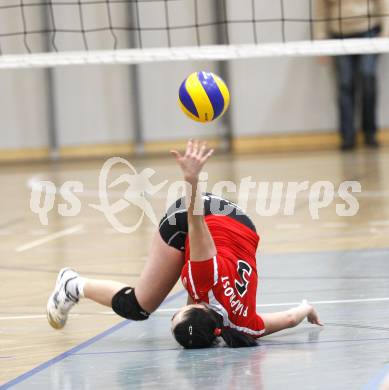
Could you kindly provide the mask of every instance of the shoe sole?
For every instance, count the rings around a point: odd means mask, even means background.
[[[50,309],[54,306],[55,306],[54,301],[54,297],[57,292],[59,286],[61,282],[62,277],[65,271],[69,270],[71,269],[67,267],[60,270],[57,277],[55,287],[47,302],[46,312],[47,320],[51,327],[57,330],[61,329],[65,326],[66,322],[66,319],[63,323],[55,321],[52,317],[50,313]]]

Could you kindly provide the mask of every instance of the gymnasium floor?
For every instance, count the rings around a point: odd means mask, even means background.
[[[327,208],[320,210],[320,220],[311,219],[306,194],[298,197],[295,215],[258,216],[255,212],[255,195],[250,198],[247,211],[257,225],[261,238],[258,260],[260,280],[258,303],[260,312],[283,310],[306,298],[315,303],[325,325],[321,328],[306,324],[262,339],[259,347],[250,349],[217,348],[198,351],[183,351],[172,339],[169,328],[173,310],[184,304],[185,296],[179,283],[158,312],[146,323],[124,322],[105,308],[84,301],[72,313],[67,328],[56,332],[45,323],[45,303],[59,269],[68,264],[86,276],[116,279],[134,285],[146,259],[148,244],[155,228],[146,217],[140,229],[129,236],[116,232],[102,214],[87,205],[97,202],[98,174],[104,161],[72,162],[55,164],[3,165],[0,169],[2,188],[1,200],[0,243],[0,388],[42,389],[215,388],[281,389],[286,388],[376,389],[389,370],[389,282],[389,183],[389,148],[376,152],[360,150],[354,153],[325,152],[255,155],[218,155],[206,166],[210,179],[210,188],[217,180],[231,180],[238,183],[242,177],[252,176],[254,181],[309,181],[330,180],[337,187],[343,180],[358,180],[363,187],[358,197],[360,211],[355,217],[338,217],[335,212],[336,201]],[[54,209],[48,214],[49,226],[42,226],[37,216],[29,209],[30,189],[39,180],[52,180],[59,188],[65,180],[81,180],[84,184],[84,192],[80,194],[81,215],[61,218],[55,206],[63,202],[58,193]],[[150,166],[157,172],[150,180],[156,185],[166,179],[172,182],[178,177],[178,170],[170,158],[129,159],[138,171]],[[162,190],[150,201],[159,218],[163,213],[167,193]],[[136,207],[130,207],[120,215],[122,223],[131,224],[138,218]],[[111,201],[117,201],[126,186],[114,188]],[[122,166],[112,171],[113,179],[126,171]]]

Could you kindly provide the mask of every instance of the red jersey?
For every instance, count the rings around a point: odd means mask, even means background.
[[[252,230],[241,223],[225,215],[208,215],[204,217],[217,249],[217,255],[212,259],[199,262],[190,261],[189,234],[186,239],[185,252],[185,264],[181,274],[181,280],[188,293],[196,303],[205,302],[223,317],[224,327],[230,327],[254,337],[260,337],[265,331],[264,321],[256,312],[256,296],[258,279],[255,254],[259,241],[259,236]]]

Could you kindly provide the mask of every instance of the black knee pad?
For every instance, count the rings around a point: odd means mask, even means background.
[[[141,307],[138,302],[136,297],[134,288],[130,287],[125,287],[114,295],[112,299],[112,308],[115,313],[122,317],[136,321],[140,321],[147,320],[150,314]]]

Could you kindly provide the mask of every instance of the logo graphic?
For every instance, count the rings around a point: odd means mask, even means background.
[[[125,159],[118,157],[112,157],[105,162],[99,174],[99,194],[100,204],[89,204],[89,206],[103,213],[113,228],[122,233],[133,233],[141,224],[145,215],[149,218],[154,225],[159,225],[156,216],[150,202],[146,199],[146,195],[152,196],[158,192],[168,181],[166,180],[157,185],[153,185],[150,180],[155,173],[153,169],[149,168],[145,168],[138,174],[135,168]],[[131,226],[124,226],[115,215],[128,208],[131,204],[141,209],[141,214],[137,221]],[[127,183],[128,187],[124,194],[124,199],[118,200],[112,204],[110,204],[107,190],[119,185],[123,183]],[[113,167],[118,164],[125,165],[132,172],[123,174],[107,186],[109,173]]]

